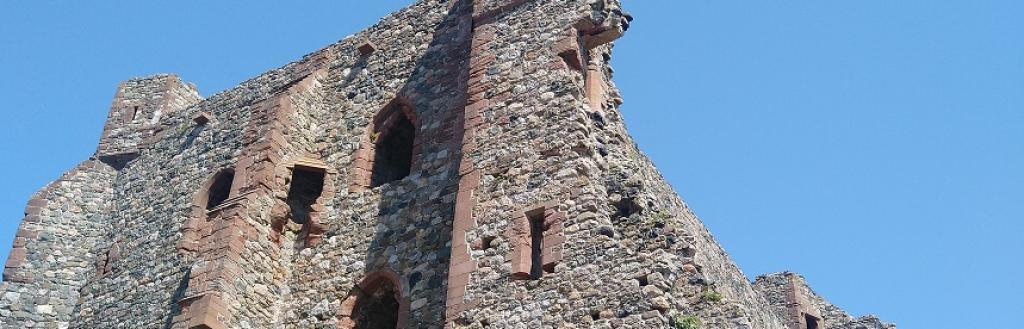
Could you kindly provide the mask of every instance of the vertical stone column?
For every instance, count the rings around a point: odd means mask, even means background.
[[[793,273],[785,273],[786,283],[784,289],[788,316],[785,320],[790,329],[808,329],[808,317],[815,318],[818,324],[817,329],[824,329],[824,323],[822,320],[822,316],[815,307],[811,304],[809,299],[804,292],[804,288],[806,284],[801,277]]]
[[[160,119],[172,113],[185,109],[203,100],[194,86],[182,81],[175,75],[164,74],[149,77],[132,79],[121,83],[114,98],[96,152],[96,157],[116,168],[122,167],[129,161],[135,158],[140,150],[147,146],[159,125]]]
[[[496,55],[488,49],[488,44],[495,39],[495,32],[490,23],[478,24],[474,16],[473,21],[474,29],[471,41],[466,101],[466,105],[458,116],[457,122],[462,122],[462,131],[456,131],[454,139],[461,144],[462,155],[459,167],[459,180],[452,234],[452,249],[448,275],[448,288],[446,312],[446,327],[454,327],[454,318],[458,313],[473,307],[474,301],[466,300],[465,296],[471,273],[476,267],[476,262],[472,260],[466,237],[466,230],[476,225],[473,212],[476,203],[473,193],[480,183],[481,175],[469,155],[477,148],[474,138],[477,131],[483,123],[479,112],[490,103],[485,97],[488,86],[484,82],[488,69],[496,59]]]

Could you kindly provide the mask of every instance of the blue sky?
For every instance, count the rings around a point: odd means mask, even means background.
[[[616,47],[615,78],[625,97],[624,113],[633,136],[749,276],[788,269],[803,273],[817,291],[854,314],[874,313],[907,329],[1014,327],[1022,310],[1024,231],[1024,3],[1017,1],[756,1],[622,0],[637,20]],[[270,1],[227,2],[199,1],[154,2],[6,1],[0,4],[0,92],[4,125],[0,132],[0,182],[0,257],[5,258],[29,195],[92,154],[118,81],[134,76],[172,71],[197,84],[206,97],[265,71],[285,64],[367,26],[410,1],[368,1],[304,1],[290,7]]]

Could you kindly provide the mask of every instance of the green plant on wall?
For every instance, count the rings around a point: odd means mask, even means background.
[[[671,214],[666,211],[660,211],[654,214],[653,213],[652,218],[655,223],[660,223],[664,224],[665,223],[671,218],[672,218]]]
[[[673,319],[673,329],[700,329],[701,325],[700,321],[697,317],[693,316],[684,316],[680,314],[676,314]]]
[[[719,292],[713,290],[709,290],[704,292],[702,296],[703,299],[707,301],[716,303],[722,301],[723,297]]]

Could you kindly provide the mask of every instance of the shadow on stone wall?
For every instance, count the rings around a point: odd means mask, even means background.
[[[450,244],[459,180],[459,167],[462,157],[462,141],[465,122],[463,114],[467,92],[468,67],[472,33],[472,0],[460,0],[452,6],[444,20],[439,24],[427,51],[418,59],[398,97],[406,99],[415,107],[417,132],[416,141],[420,146],[411,175],[405,179],[385,184],[377,189],[381,197],[373,224],[376,229],[367,249],[365,274],[390,271],[400,277],[400,303],[407,304],[400,309],[409,311],[408,315],[400,314],[398,327],[402,328],[402,317],[408,317],[407,327],[424,328],[439,328],[444,326],[448,271],[451,255]],[[438,154],[446,154],[446,161],[435,161]],[[372,290],[361,293],[372,294]]]

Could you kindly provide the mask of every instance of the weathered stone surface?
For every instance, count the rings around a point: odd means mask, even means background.
[[[618,108],[623,103],[611,79],[612,41],[625,33],[631,19],[615,0],[424,0],[388,16],[369,29],[207,99],[201,99],[194,87],[169,74],[131,80],[119,86],[96,155],[41,191],[30,201],[0,286],[0,325],[17,328],[351,328],[381,320],[401,328],[668,328],[699,320],[703,328],[789,328],[794,309],[822,317],[826,328],[892,328],[873,318],[853,319],[810,292],[802,292],[804,304],[787,302],[786,287],[810,288],[771,276],[752,284],[630,139]]]
[[[798,274],[789,272],[759,275],[754,282],[756,290],[765,296],[777,314],[782,315],[791,328],[807,328],[803,313],[811,313],[821,321],[821,328],[850,329],[896,329],[895,325],[883,322],[875,316],[869,315],[855,318],[818,295],[808,286],[804,278]]]

